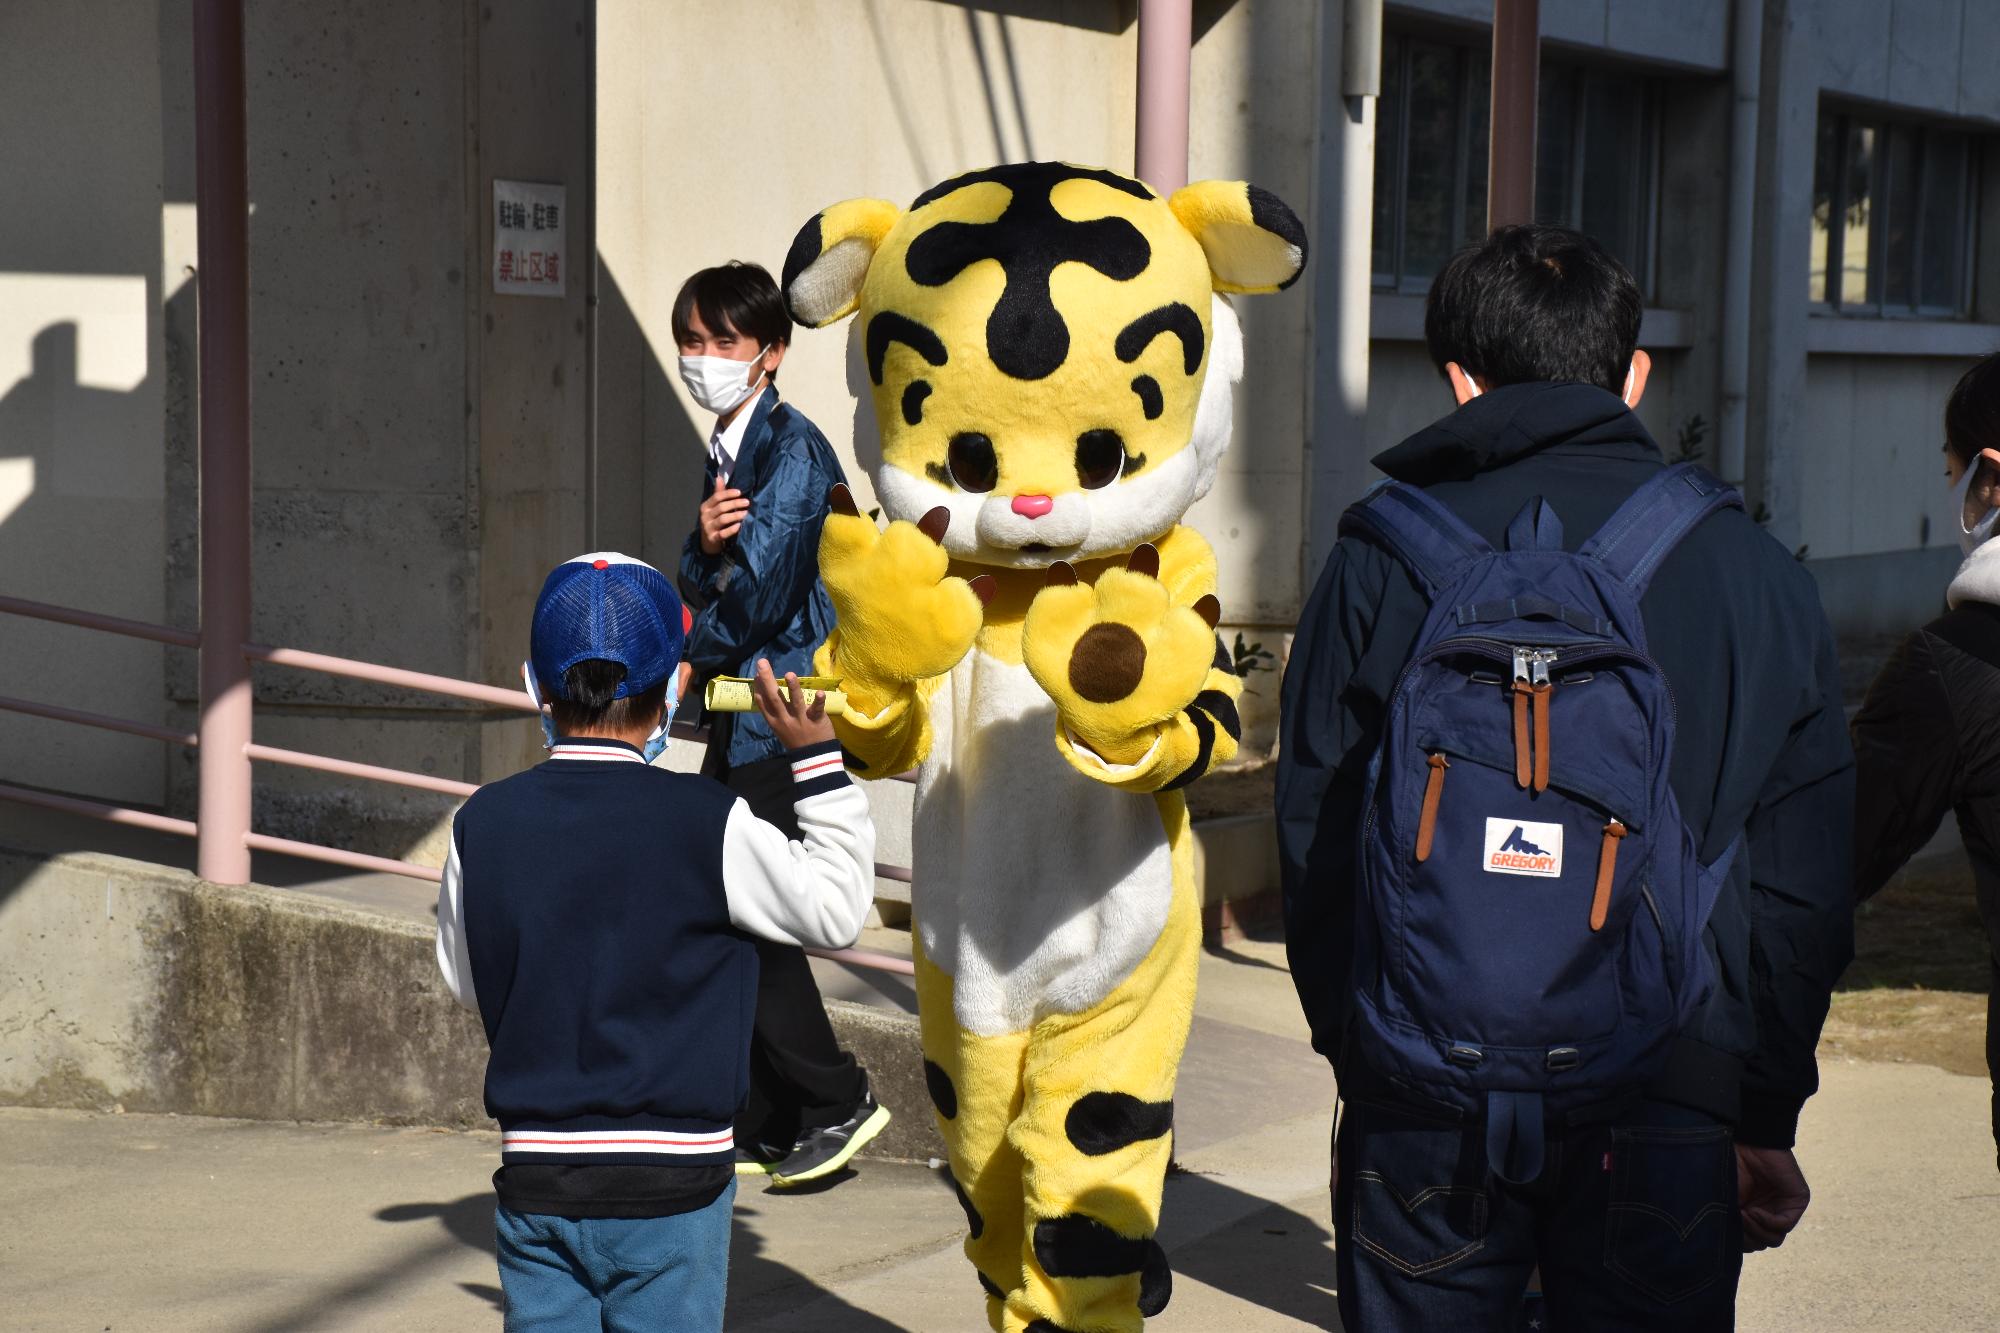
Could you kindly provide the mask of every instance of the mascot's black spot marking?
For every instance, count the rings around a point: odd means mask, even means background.
[[[1080,485],[1087,489],[1098,489],[1110,484],[1122,474],[1127,460],[1122,439],[1115,430],[1093,429],[1079,436],[1075,455],[1076,469]]]
[[[1296,215],[1281,199],[1251,183],[1247,188],[1252,220],[1254,224],[1276,235],[1299,252],[1301,266],[1279,285],[1281,289],[1290,287],[1302,272],[1308,249],[1308,238],[1302,223]]]
[[[1094,1218],[1077,1213],[1036,1223],[1032,1244],[1037,1261],[1048,1276],[1061,1278],[1110,1277],[1142,1272],[1149,1262],[1149,1247],[1158,1248],[1150,1239],[1128,1239]]]
[[[1218,635],[1216,639],[1216,653],[1213,662],[1213,669],[1221,670],[1235,675],[1233,657]]]
[[[1072,1332],[1045,1319],[1038,1318],[1026,1326],[1025,1333],[1070,1333]]]
[[[984,1221],[962,1186],[955,1177],[951,1177],[954,1191],[966,1216],[970,1237],[975,1240],[980,1238],[984,1229]]]
[[[950,486],[954,484],[949,468],[941,463],[931,462],[925,464],[924,473],[931,479],[942,485]]]
[[[1174,333],[1182,342],[1185,374],[1192,376],[1200,366],[1206,340],[1199,317],[1186,303],[1175,302],[1157,308],[1133,320],[1117,336],[1114,346],[1117,357],[1126,364],[1135,361],[1158,335]]]
[[[876,314],[870,321],[866,335],[866,357],[872,382],[879,386],[883,381],[883,364],[889,344],[899,341],[912,348],[932,366],[944,366],[949,355],[942,341],[926,326],[901,314],[886,311]]]
[[[1204,690],[1197,695],[1191,706],[1205,711],[1235,740],[1241,740],[1241,727],[1239,714],[1235,702],[1226,694],[1216,690]]]
[[[1147,461],[1147,455],[1143,453],[1127,456],[1122,466],[1121,475],[1129,476],[1144,467]]]
[[[1131,388],[1140,399],[1145,418],[1149,420],[1156,420],[1163,412],[1163,396],[1159,385],[1153,377],[1143,374],[1131,380]]]
[[[798,232],[785,258],[782,269],[782,289],[787,299],[795,279],[821,255],[823,248],[822,215],[815,214]]]
[[[980,1284],[985,1293],[994,1299],[1002,1301],[1006,1300],[1006,1293],[982,1272],[975,1270]]]
[[[932,1101],[941,1116],[947,1119],[955,1118],[958,1107],[957,1097],[954,1085],[948,1074],[938,1065],[927,1059],[923,1063],[926,1084]]]
[[[1073,1103],[1066,1117],[1065,1127],[1070,1143],[1087,1156],[1100,1156],[1166,1134],[1173,1125],[1173,1105],[1171,1101],[1148,1102],[1126,1093],[1101,1091],[1085,1094]]]
[[[1142,1271],[1140,1290],[1137,1305],[1141,1314],[1150,1317],[1160,1314],[1169,1304],[1172,1293],[1172,1271],[1163,1249],[1155,1240],[1146,1241],[1148,1248],[1145,1266]]]
[[[1052,205],[1051,189],[1073,178],[1094,180],[1146,200],[1153,197],[1142,184],[1110,173],[1047,163],[1008,164],[960,176],[920,195],[913,209],[969,184],[995,181],[1010,190],[1009,202],[1001,216],[991,223],[940,222],[915,238],[906,252],[905,267],[911,279],[922,286],[943,286],[978,261],[997,260],[1005,276],[1002,294],[987,322],[987,351],[995,366],[1011,377],[1030,381],[1045,378],[1063,364],[1069,352],[1069,332],[1049,293],[1049,276],[1061,263],[1078,262],[1118,281],[1129,280],[1147,269],[1152,251],[1143,234],[1126,219],[1114,217],[1078,221],[1063,217]]]
[[[903,416],[906,424],[913,426],[921,423],[924,400],[932,393],[932,386],[925,380],[919,379],[911,382],[904,391],[901,404]]]

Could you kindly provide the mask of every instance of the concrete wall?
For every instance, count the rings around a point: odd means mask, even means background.
[[[1025,2],[968,7],[925,0],[813,0],[772,9],[753,25],[736,9],[682,1],[605,0],[599,11],[600,421],[624,434],[599,436],[606,519],[657,563],[673,562],[693,521],[709,419],[686,400],[673,372],[670,302],[688,272],[732,258],[754,259],[776,273],[796,229],[825,205],[862,194],[903,201],[956,172],[1005,160],[1062,159],[1132,170],[1135,35],[1129,4]],[[1240,300],[1249,352],[1234,444],[1215,489],[1191,516],[1221,554],[1225,634],[1291,622],[1301,598],[1307,386],[1312,330],[1307,286],[1281,296]],[[1201,5],[1193,61],[1192,177],[1249,177],[1311,217],[1317,81],[1314,5],[1304,0]],[[779,379],[785,395],[834,441],[860,494],[872,493],[873,427],[850,327],[798,333]],[[779,77],[778,70],[829,70],[828,77]],[[1269,719],[1249,715],[1252,733],[1268,732]],[[644,500],[620,509],[614,489]]]
[[[0,210],[0,593],[153,621],[163,616],[162,313],[163,290],[178,289],[180,275],[164,277],[157,20],[152,0],[42,0],[0,6],[0,175],[9,204]],[[155,723],[162,717],[162,648],[7,616],[0,619],[0,693],[42,698]],[[0,713],[0,780],[93,791],[121,800],[159,802],[166,767],[157,743]]]

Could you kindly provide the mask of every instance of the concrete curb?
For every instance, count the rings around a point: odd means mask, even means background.
[[[0,847],[0,1103],[44,1107],[167,1112],[270,1120],[327,1121],[489,1128],[480,1097],[486,1048],[479,1020],[447,995],[435,966],[433,935],[421,921],[287,890],[211,885],[183,872],[98,853],[43,854]],[[915,1018],[837,1001],[828,1004],[836,1033],[869,1071],[878,1096],[896,1116],[867,1154],[921,1160],[941,1153],[925,1091]]]

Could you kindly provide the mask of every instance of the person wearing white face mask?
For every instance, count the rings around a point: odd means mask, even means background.
[[[1871,897],[1934,836],[1947,812],[1955,813],[1972,872],[1976,902],[1986,933],[1989,999],[1986,1058],[1994,1081],[1993,1133],[2000,1148],[2000,779],[2000,604],[2000,543],[1991,540],[2000,524],[2000,353],[1977,361],[1956,384],[1944,411],[1946,478],[1952,485],[1951,519],[1967,558],[1947,589],[1948,612],[1907,637],[1877,676],[1851,726],[1857,762],[1856,889],[1858,899]]]
[[[679,572],[680,592],[696,613],[687,640],[682,674],[691,715],[707,680],[718,675],[751,677],[763,658],[776,674],[812,675],[812,654],[834,628],[833,607],[818,577],[819,537],[829,491],[846,477],[826,438],[799,409],[780,400],[775,380],[786,353],[791,323],[777,285],[765,268],[741,261],[699,271],[685,282],[671,309],[681,382],[700,411],[713,414],[697,525],[685,540]],[[737,1121],[738,1170],[769,1173],[780,1187],[833,1174],[888,1123],[890,1113],[874,1099],[864,1070],[838,1044],[804,954],[796,947],[759,942],[760,979],[751,1054],[750,1096]],[[701,771],[737,791],[756,815],[797,836],[792,821],[793,768],[782,744],[759,714],[710,715],[710,739]]]

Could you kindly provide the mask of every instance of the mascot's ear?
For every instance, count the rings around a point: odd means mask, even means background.
[[[1176,191],[1167,202],[1182,225],[1197,238],[1207,256],[1215,289],[1226,293],[1259,294],[1275,292],[1291,285],[1303,270],[1307,253],[1307,234],[1299,219],[1283,201],[1254,185],[1240,181],[1209,180],[1196,182]]]
[[[833,205],[809,220],[798,232],[783,265],[782,290],[789,313],[796,322],[809,327],[824,327],[854,312],[864,280],[876,250],[903,211],[894,204],[879,199],[856,199]]]

